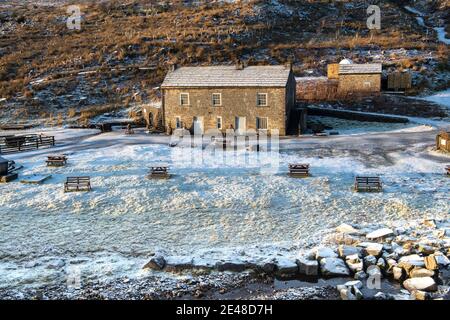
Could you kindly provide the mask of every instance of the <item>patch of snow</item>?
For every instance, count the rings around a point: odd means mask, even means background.
[[[450,45],[450,39],[446,37],[445,27],[436,27],[433,29],[437,32],[438,38],[438,40],[448,45]]]

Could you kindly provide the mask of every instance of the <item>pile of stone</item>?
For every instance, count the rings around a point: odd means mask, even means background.
[[[304,277],[314,278],[353,277],[354,281],[347,282],[337,288],[342,299],[361,299],[365,298],[361,290],[365,284],[372,284],[383,279],[399,281],[409,293],[411,298],[420,299],[433,299],[446,297],[449,293],[450,265],[450,220],[442,221],[426,220],[421,223],[416,222],[401,227],[393,228],[382,226],[359,227],[355,225],[343,224],[337,227],[332,239],[333,243],[328,246],[315,248],[308,253],[297,258],[287,257],[282,255],[268,258],[239,256],[225,260],[211,260],[194,258],[169,256],[156,253],[144,267],[145,268],[170,272],[197,271],[207,272],[214,271],[222,272],[226,271],[239,272],[249,271],[285,279]],[[380,290],[374,297],[380,299],[389,297]]]

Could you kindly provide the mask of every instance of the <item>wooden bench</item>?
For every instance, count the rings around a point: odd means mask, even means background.
[[[289,175],[293,176],[294,177],[308,177],[309,175],[309,164],[289,164]]]
[[[150,174],[149,174],[148,178],[169,178],[168,167],[166,166],[152,166],[150,170]]]
[[[381,192],[382,190],[382,185],[381,178],[379,177],[368,177],[358,176],[355,178],[354,189],[355,191],[360,192]]]
[[[49,158],[46,160],[47,166],[63,166],[67,164],[67,157],[64,155],[54,155],[46,157]]]
[[[64,186],[64,190],[65,192],[76,191],[91,191],[90,177],[86,176],[83,176],[79,177],[67,177],[67,179]]]
[[[445,169],[446,169],[446,174],[450,176],[450,165],[447,165]]]

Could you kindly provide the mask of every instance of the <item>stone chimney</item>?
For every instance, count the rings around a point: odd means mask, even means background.
[[[291,60],[287,61],[285,64],[285,68],[288,70],[292,70],[293,66],[293,64]]]
[[[241,60],[237,60],[236,64],[235,66],[236,70],[243,70],[244,68],[244,64]]]
[[[170,63],[169,70],[170,72],[174,72],[177,68],[177,64],[176,63],[172,63],[171,65]]]

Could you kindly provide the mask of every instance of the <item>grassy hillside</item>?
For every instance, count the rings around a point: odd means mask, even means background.
[[[449,83],[448,47],[437,41],[433,30],[419,26],[414,16],[402,7],[409,1],[375,1],[382,9],[382,30],[369,31],[366,26],[366,1],[352,1],[348,2],[259,0],[239,1],[198,1],[194,4],[190,1],[150,1],[138,0],[84,1],[81,6],[82,16],[81,31],[66,28],[67,3],[47,1],[42,3],[32,2],[19,5],[9,1],[0,5],[0,96],[3,100],[0,111],[19,118],[34,117],[63,117],[79,115],[83,109],[86,117],[135,104],[157,100],[157,87],[162,80],[170,63],[174,62],[183,65],[231,63],[239,58],[250,64],[275,64],[294,59],[296,75],[325,74],[326,64],[344,56],[359,62],[382,61],[394,68],[408,68],[416,73],[414,80],[418,90],[430,87],[446,87]],[[436,23],[440,23],[446,12],[445,1],[435,1],[421,7],[429,13]]]

